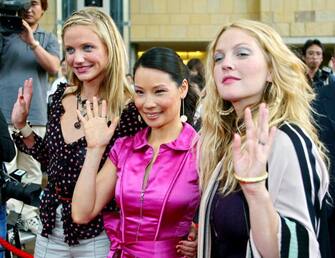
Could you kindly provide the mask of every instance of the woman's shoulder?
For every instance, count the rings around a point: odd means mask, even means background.
[[[312,148],[314,145],[313,141],[309,134],[301,127],[297,124],[288,122],[283,122],[278,128],[275,139],[275,143],[284,147],[287,147],[292,146],[296,148],[300,145],[308,146],[308,147]]]

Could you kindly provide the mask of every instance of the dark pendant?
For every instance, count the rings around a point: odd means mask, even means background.
[[[81,124],[80,121],[76,121],[74,124],[74,126],[76,129],[80,129],[81,128]]]

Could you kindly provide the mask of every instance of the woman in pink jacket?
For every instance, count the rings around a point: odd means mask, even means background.
[[[162,257],[170,258],[186,256],[191,257],[195,255],[195,242],[186,240],[192,220],[199,203],[199,197],[198,176],[196,166],[196,151],[197,132],[185,121],[187,116],[190,123],[195,110],[196,97],[188,85],[188,70],[180,58],[173,50],[165,48],[151,48],[137,62],[134,67],[135,89],[135,105],[148,127],[131,137],[127,137],[117,140],[109,153],[109,158],[97,174],[100,160],[117,124],[117,117],[108,128],[106,121],[106,105],[103,100],[101,111],[98,107],[98,100],[93,98],[93,111],[88,104],[87,119],[78,114],[84,126],[87,143],[87,155],[73,195],[72,216],[74,221],[78,223],[86,223],[95,218],[103,208],[114,196],[120,209],[120,219],[106,222],[115,225],[117,230],[108,232],[112,241],[112,247],[109,257]]]

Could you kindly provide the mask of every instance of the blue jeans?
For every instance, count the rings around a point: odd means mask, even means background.
[[[6,240],[7,231],[7,227],[6,210],[6,205],[4,204],[0,204],[0,237]],[[5,256],[5,251],[1,245],[0,246],[0,258],[4,258]]]

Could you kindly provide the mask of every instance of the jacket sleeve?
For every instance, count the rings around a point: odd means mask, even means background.
[[[321,158],[315,145],[307,134],[297,126],[288,124],[284,124],[277,132],[271,155],[268,164],[269,177],[268,182],[268,188],[275,208],[279,216],[278,240],[279,252],[281,258],[294,257],[308,257],[315,258],[320,257],[324,249],[322,245],[321,236],[323,230],[325,217],[322,215],[325,208],[324,201],[328,186],[329,181],[328,174],[325,164]],[[252,253],[254,258],[260,256],[251,237],[251,242],[248,248],[249,254]]]
[[[0,111],[0,161],[10,162],[15,156],[16,153],[14,143],[9,135],[8,126],[2,112]]]
[[[28,148],[24,143],[20,136],[21,135],[19,135],[15,133],[12,134],[15,144],[18,149],[19,150],[29,155],[30,155],[39,162],[41,163],[41,168],[43,172],[45,170],[47,166],[49,161],[49,157],[45,142],[45,140],[34,132],[33,131],[35,142],[35,144],[31,147],[33,148]]]

